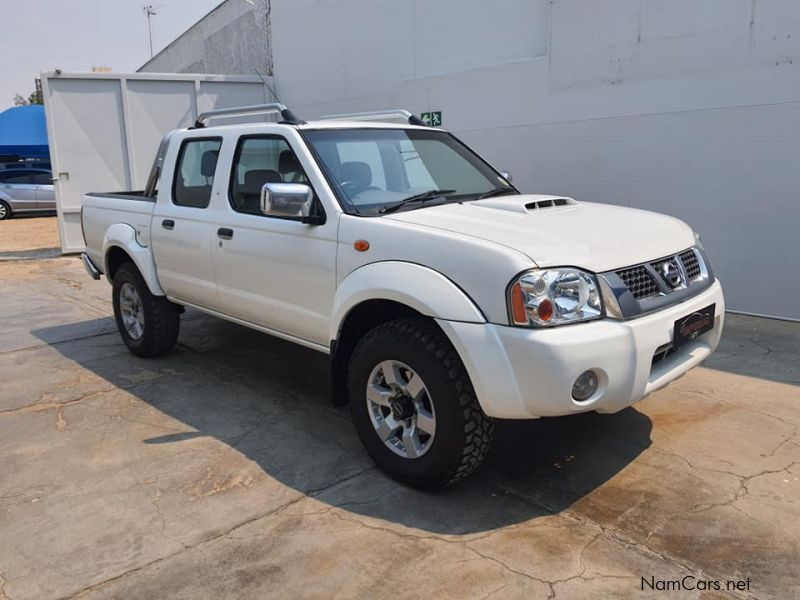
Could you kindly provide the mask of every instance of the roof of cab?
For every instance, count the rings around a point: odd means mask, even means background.
[[[325,120],[309,121],[302,124],[294,125],[290,125],[300,129],[335,129],[358,128],[377,128],[384,129],[388,128],[397,129],[431,129],[430,127],[415,125],[399,122],[353,120],[353,121],[329,119]]]
[[[183,130],[202,131],[229,131],[233,129],[240,130],[258,130],[266,126],[272,127],[276,126],[299,130],[314,130],[325,129],[325,130],[366,128],[379,129],[406,129],[429,130],[433,128],[404,123],[381,121],[356,121],[334,120],[318,120],[316,121],[309,121],[299,124],[293,124],[270,121],[219,125],[210,125],[200,128],[189,127]]]

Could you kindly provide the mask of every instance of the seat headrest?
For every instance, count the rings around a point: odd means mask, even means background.
[[[293,151],[288,149],[282,151],[279,156],[279,161],[278,170],[283,174],[301,172],[302,168],[296,156]]]
[[[267,183],[282,183],[283,179],[277,171],[264,169],[265,170],[251,170],[246,172],[244,178],[244,182],[240,189],[241,192],[255,194],[260,194],[262,186]]]
[[[212,177],[214,176],[218,158],[218,151],[209,150],[204,152],[201,158],[201,175],[205,177]]]
[[[371,185],[372,181],[372,174],[371,169],[367,163],[358,161],[342,162],[340,170],[340,177],[341,181],[355,183],[365,188]]]

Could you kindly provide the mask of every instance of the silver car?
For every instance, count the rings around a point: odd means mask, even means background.
[[[0,171],[0,220],[9,218],[14,214],[19,214],[33,212],[52,212],[56,210],[56,204],[51,172],[43,169],[9,169]]]

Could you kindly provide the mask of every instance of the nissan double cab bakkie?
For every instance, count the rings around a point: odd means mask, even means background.
[[[374,461],[391,476],[412,485],[436,490],[462,480],[475,470],[489,451],[495,419],[528,419],[585,412],[615,413],[674,380],[708,357],[719,343],[724,317],[724,296],[697,236],[684,222],[662,214],[556,196],[520,194],[507,174],[498,171],[450,133],[426,126],[404,110],[303,122],[281,104],[211,112],[201,116],[194,127],[172,131],[162,141],[145,191],[86,195],[83,206],[84,265],[95,279],[104,274],[113,286],[113,308],[121,339],[134,354],[150,358],[168,353],[177,341],[182,308],[188,306],[331,355],[333,402],[349,403],[357,433]],[[276,111],[282,121],[208,127],[210,118]]]

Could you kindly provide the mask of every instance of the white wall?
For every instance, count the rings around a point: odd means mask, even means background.
[[[715,268],[726,289],[730,309],[800,319],[800,243],[800,62],[800,3],[795,0],[395,0],[271,0],[272,57],[278,95],[302,117],[403,106],[414,112],[443,109],[444,126],[464,138],[496,165],[510,169],[522,190],[568,194],[578,198],[654,209],[683,218],[700,231]]]
[[[227,0],[219,5],[139,69],[140,72],[168,73],[202,73],[255,75],[258,71],[263,77],[271,72],[268,26],[268,0]]]
[[[218,108],[257,104],[267,101],[267,94],[261,79],[254,77],[163,74],[77,73],[45,72],[42,76],[49,145],[55,180],[55,190],[62,252],[70,253],[82,251],[84,243],[80,219],[84,195],[89,192],[107,192],[144,189],[161,139],[171,130],[192,125],[199,113]]]

